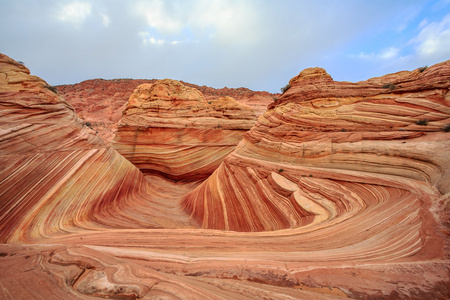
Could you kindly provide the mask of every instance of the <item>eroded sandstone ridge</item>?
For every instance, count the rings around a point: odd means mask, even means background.
[[[0,60],[0,226],[0,242],[29,241],[49,236],[81,231],[90,228],[124,228],[161,227],[150,218],[158,215],[149,195],[153,192],[147,184],[142,173],[133,165],[95,135],[93,131],[80,120],[73,108],[44,81],[38,77],[29,75],[30,70],[2,54]]]
[[[387,77],[356,83],[336,82],[321,68],[306,69],[290,81],[290,88],[268,110],[213,175],[185,199],[186,209],[202,227],[241,231],[261,231],[300,227],[323,226],[338,219],[356,214],[362,217],[373,209],[385,205],[389,207],[411,197],[406,203],[418,201],[430,198],[430,203],[450,191],[450,155],[448,90],[450,77],[450,64],[446,62],[427,69],[423,73],[416,71],[391,78]],[[361,196],[357,189],[367,189]],[[386,197],[378,197],[385,192]]]
[[[192,181],[204,179],[212,173],[235,147],[256,121],[256,115],[251,107],[241,104],[231,97],[227,97],[206,101],[201,92],[194,88],[188,87],[175,80],[165,79],[152,84],[145,84],[138,86],[131,96],[120,120],[117,133],[113,141],[113,147],[121,154],[145,173],[159,173],[176,180]]]
[[[146,175],[99,138],[77,115],[72,107],[42,80],[29,74],[29,69],[0,54],[0,243],[0,299],[305,299],[449,299],[449,173],[449,96],[450,62],[444,62],[422,71],[402,72],[358,83],[336,82],[322,69],[307,69],[291,80],[291,87],[267,111],[220,166],[204,183],[172,181],[157,175]],[[196,91],[186,91],[189,101],[200,106],[217,105],[208,112],[215,113],[223,126],[230,122],[218,107],[235,103],[226,99],[206,105]],[[149,114],[130,114],[130,120],[151,118],[159,124],[172,124],[168,128],[183,129],[179,119],[155,117],[155,109]],[[174,103],[159,95],[157,102],[166,117]],[[130,111],[138,112],[149,104],[143,95],[142,102]],[[201,128],[202,122],[194,122],[186,127]]]
[[[120,120],[129,98],[135,89],[142,84],[153,84],[158,80],[152,79],[148,80],[144,79],[113,79],[109,80],[99,79],[91,79],[75,84],[71,84],[56,86],[59,93],[68,102],[74,107],[77,113],[107,144],[111,142],[117,130],[117,125]],[[237,100],[241,103],[246,104],[252,107],[258,116],[265,112],[268,105],[273,99],[274,95],[267,92],[257,91],[253,91],[246,88],[223,88],[217,89],[205,86],[200,86],[186,82],[180,81],[184,85],[199,90],[203,95],[207,101],[210,101],[225,97],[231,97]]]

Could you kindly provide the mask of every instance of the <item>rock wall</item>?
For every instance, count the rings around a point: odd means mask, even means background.
[[[156,207],[150,198],[151,191],[142,173],[128,161],[107,145],[78,117],[73,108],[44,81],[38,77],[29,75],[30,70],[4,55],[0,55],[0,238],[0,242],[27,241],[55,235],[61,235],[90,229],[121,228],[161,227],[158,222],[151,219],[156,215],[149,212]]]
[[[131,96],[125,109],[112,145],[121,154],[146,174],[158,173],[172,179],[187,181],[195,181],[205,179],[217,168],[225,157],[232,151],[256,120],[256,116],[251,107],[241,104],[229,96],[206,102],[201,92],[193,88],[187,87],[177,81],[167,79],[155,82],[153,85],[147,84],[140,85]]]
[[[450,73],[449,62],[428,68],[422,74],[418,71],[399,75],[388,82],[382,78],[356,83],[336,82],[322,69],[317,68],[304,70],[290,81],[290,88],[269,109],[211,177],[185,199],[186,209],[202,227],[241,231],[260,231],[323,225],[343,216],[348,216],[377,207],[382,200],[387,206],[409,197],[413,202],[425,197],[436,200],[440,194],[448,194],[450,185],[448,128],[449,122],[448,92]],[[356,192],[360,185],[368,191]]]

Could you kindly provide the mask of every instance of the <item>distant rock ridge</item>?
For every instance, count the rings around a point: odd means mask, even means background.
[[[225,157],[232,151],[242,138],[246,131],[250,129],[256,120],[256,116],[252,108],[238,102],[231,97],[227,97],[206,101],[201,92],[174,80],[164,79],[152,84],[143,84],[137,87],[130,97],[119,124],[117,133],[113,141],[113,147],[120,153],[145,173],[159,173],[173,179],[189,181],[204,179],[214,171]]]
[[[111,142],[117,129],[117,124],[129,98],[136,87],[144,83],[151,84],[156,83],[156,79],[147,80],[143,79],[113,79],[109,80],[99,79],[91,79],[75,84],[60,85],[56,87],[58,91],[75,109],[82,119],[86,121],[98,134],[107,144]],[[208,101],[227,96],[232,97],[242,103],[252,106],[258,115],[262,114],[266,109],[268,104],[273,101],[274,95],[267,92],[253,91],[246,88],[226,88],[217,89],[205,86],[200,86],[182,81],[180,81],[183,85],[194,88],[200,91]]]

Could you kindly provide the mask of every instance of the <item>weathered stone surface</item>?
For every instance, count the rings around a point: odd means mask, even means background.
[[[152,202],[151,191],[142,173],[128,161],[107,145],[89,128],[80,120],[72,107],[39,77],[29,75],[29,70],[4,55],[0,55],[0,61],[0,242],[28,241],[54,235],[59,235],[91,229],[114,228],[170,227],[170,221],[164,221],[164,227],[157,220],[158,213],[154,210],[159,206]]]
[[[113,142],[113,147],[121,154],[145,173],[159,173],[173,179],[188,181],[194,181],[204,179],[212,173],[235,147],[246,133],[253,125],[257,118],[251,107],[241,104],[232,98],[227,97],[206,101],[201,92],[196,89],[185,86],[178,81],[166,79],[152,84],[144,84],[139,86],[130,97]]]
[[[159,176],[145,176],[122,156],[105,144],[79,119],[70,105],[49,89],[44,81],[29,74],[29,70],[2,55],[0,61],[0,239],[0,299],[337,299],[349,297],[357,299],[449,299],[449,239],[448,154],[448,134],[442,127],[448,123],[448,62],[430,67],[422,73],[416,71],[385,76],[355,84],[334,82],[323,72],[307,71],[261,118],[236,149],[204,184],[169,181]],[[183,212],[181,204],[192,210],[191,219]],[[415,124],[417,120],[428,119],[427,126]],[[396,88],[381,87],[394,81]],[[234,230],[216,230],[208,228],[226,228]]]
[[[114,79],[110,80],[98,79],[91,79],[75,84],[71,84],[56,86],[59,93],[73,106],[80,117],[108,144],[112,141],[117,130],[117,125],[121,118],[129,98],[135,89],[142,84],[153,84],[158,80],[132,79]],[[246,104],[252,107],[258,116],[264,113],[269,103],[273,101],[274,95],[267,92],[257,92],[244,88],[226,88],[216,89],[209,87],[197,85],[181,81],[183,85],[197,89],[202,93],[207,101],[211,101],[220,98],[227,97],[231,97],[237,100],[241,103]]]
[[[250,232],[290,229],[282,232],[302,244],[302,259],[309,261],[367,262],[372,261],[407,261],[411,263],[446,259],[448,254],[443,233],[447,232],[450,183],[449,95],[450,79],[450,61],[427,68],[424,72],[414,71],[357,83],[336,82],[322,69],[317,68],[304,70],[290,81],[291,86],[268,110],[214,173],[206,181],[185,197],[185,209],[202,228]],[[439,275],[448,270],[448,261],[437,267]],[[447,282],[442,276],[436,281]],[[396,85],[389,88],[386,83]]]

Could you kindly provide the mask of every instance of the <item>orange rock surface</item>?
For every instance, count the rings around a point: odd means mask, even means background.
[[[214,173],[203,184],[171,181],[156,175],[144,175],[132,164],[98,137],[77,115],[71,106],[42,80],[30,74],[27,68],[0,54],[0,243],[0,299],[298,299],[449,299],[449,250],[448,143],[450,63],[446,62],[418,71],[395,74],[358,83],[335,82],[321,69],[307,69],[291,81],[291,88],[274,103]],[[185,92],[193,104],[208,107],[196,91]],[[157,103],[172,107],[164,97],[164,90],[159,90]],[[150,114],[160,125],[171,120]],[[210,109],[222,119],[224,110]],[[138,112],[141,104],[137,101],[131,110]]]
[[[229,96],[206,102],[201,92],[194,88],[188,87],[175,80],[164,79],[152,84],[139,85],[130,98],[118,127],[118,131],[112,144],[116,150],[145,173],[159,173],[176,180],[192,181],[204,179],[213,172],[240,141],[245,133],[252,127],[256,120],[256,116],[251,107],[241,104]]]

